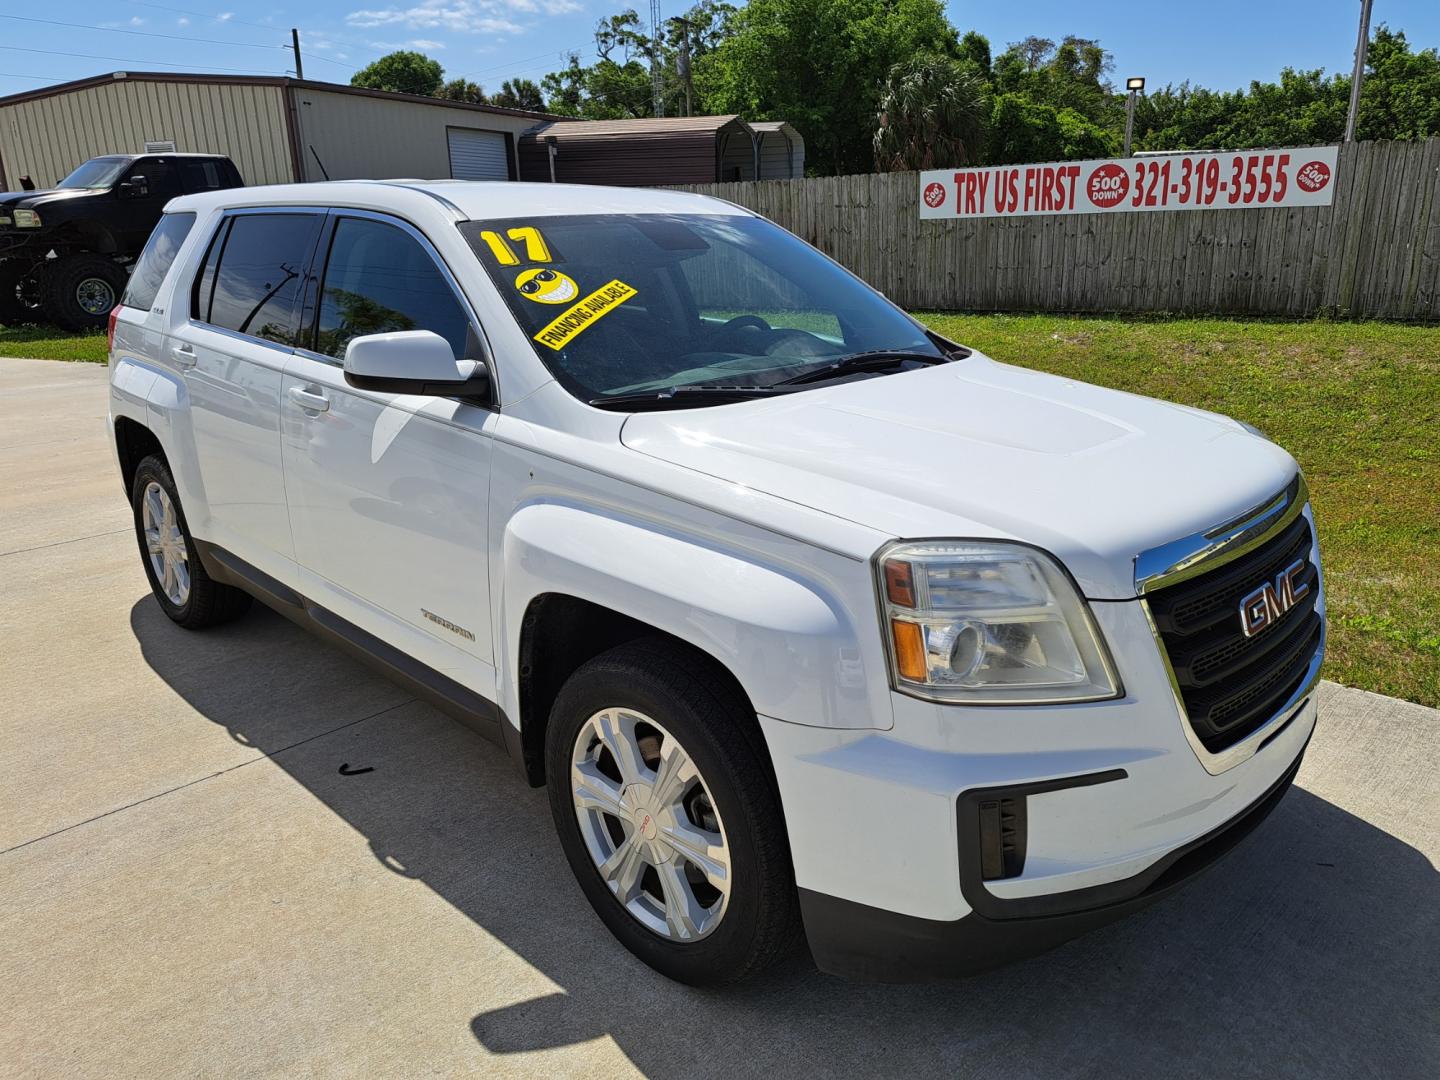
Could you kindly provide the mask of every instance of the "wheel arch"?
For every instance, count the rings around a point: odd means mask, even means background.
[[[136,470],[145,457],[157,454],[169,464],[169,459],[159,439],[149,427],[126,415],[117,415],[114,420],[114,434],[118,459],[127,500],[131,496]]]
[[[517,680],[519,728],[519,764],[526,781],[535,788],[545,785],[544,747],[551,709],[567,679],[586,662],[618,646],[639,640],[658,640],[682,650],[721,679],[735,698],[743,703],[753,722],[754,706],[737,677],[720,659],[678,636],[609,607],[565,593],[548,592],[535,595],[528,604],[519,631]]]
[[[509,737],[520,744],[523,769],[531,783],[543,782],[535,758],[556,692],[570,672],[592,656],[638,636],[658,636],[678,642],[724,673],[751,711],[817,727],[888,728],[892,723],[883,669],[866,670],[883,659],[879,643],[864,640],[873,623],[873,597],[863,570],[864,598],[840,596],[818,568],[811,572],[755,551],[719,546],[713,536],[689,535],[601,507],[539,502],[520,507],[508,520],[498,555],[497,580],[504,582],[497,623],[497,672]]]

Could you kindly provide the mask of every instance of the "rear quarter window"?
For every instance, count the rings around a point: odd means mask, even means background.
[[[152,308],[159,290],[179,251],[196,220],[195,213],[164,214],[151,234],[135,266],[121,301],[122,305],[147,311]]]

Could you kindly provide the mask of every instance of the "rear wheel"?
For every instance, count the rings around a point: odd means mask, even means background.
[[[60,328],[76,332],[99,330],[105,326],[109,312],[118,304],[127,279],[125,269],[110,258],[95,254],[76,254],[55,259],[46,269],[43,282],[43,310],[46,318]]]
[[[731,983],[756,975],[791,951],[800,936],[795,889],[780,805],[753,715],[722,678],[688,650],[654,639],[623,645],[584,664],[566,683],[556,701],[547,730],[546,764],[552,812],[565,853],[587,898],[613,934],[640,959],[671,978],[698,986]]]
[[[137,537],[144,568],[157,601],[170,619],[188,629],[200,629],[232,620],[247,611],[252,601],[247,593],[211,579],[197,556],[168,466],[162,457],[152,454],[138,465],[132,487],[132,502]]]

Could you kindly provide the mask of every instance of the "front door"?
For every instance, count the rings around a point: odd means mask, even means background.
[[[448,340],[458,357],[478,357],[472,318],[433,249],[418,231],[399,221],[361,212],[335,211],[321,244],[326,256],[316,259],[318,284],[312,348],[293,355],[284,380],[283,449],[285,480],[297,561],[328,584],[328,598],[319,601],[391,643],[414,649],[416,640],[430,644],[418,658],[487,696],[494,694],[486,548],[492,411],[446,398],[376,393],[357,389],[346,383],[341,364],[347,343],[355,336],[398,330],[432,330]]]
[[[132,251],[142,246],[169,201],[182,193],[179,178],[172,158],[142,158],[129,168],[115,189],[115,195],[125,201],[125,209],[117,217],[117,225],[123,250]]]

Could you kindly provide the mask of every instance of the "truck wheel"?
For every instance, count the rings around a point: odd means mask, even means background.
[[[546,734],[546,767],[552,812],[563,849],[584,893],[608,929],[634,954],[667,977],[693,985],[721,985],[753,977],[791,951],[800,938],[795,887],[780,803],[756,719],[727,683],[686,650],[660,639],[624,644],[587,662],[565,683],[552,710]]]
[[[93,254],[77,254],[54,260],[45,271],[43,308],[46,318],[60,328],[77,332],[104,329],[109,313],[118,303],[127,279],[124,268],[105,256]]]
[[[210,579],[198,557],[188,529],[171,474],[162,456],[152,454],[139,464],[132,487],[132,502],[136,532],[144,568],[155,596],[168,618],[187,629],[201,629],[235,619],[249,608],[252,598],[245,592]]]
[[[33,267],[32,261],[27,259],[0,260],[0,326],[13,326],[35,322],[40,316],[37,306],[37,297],[38,284],[30,272]]]

